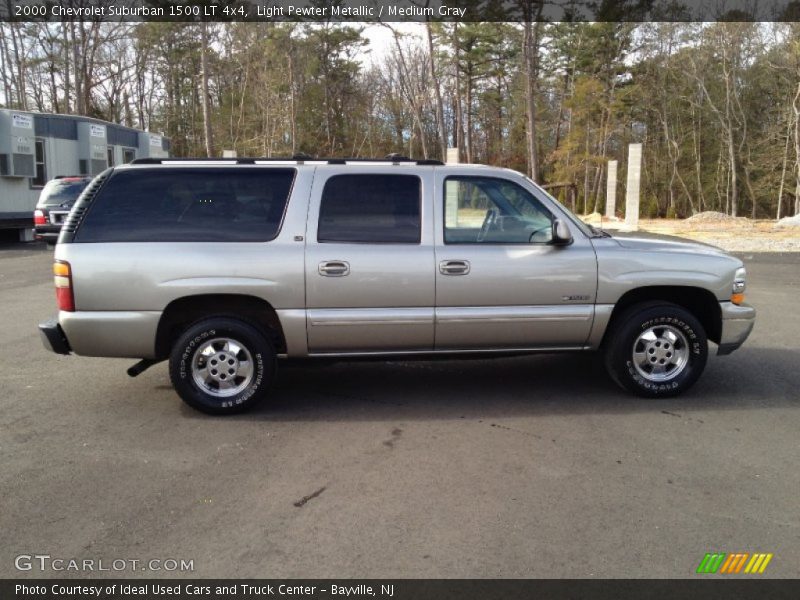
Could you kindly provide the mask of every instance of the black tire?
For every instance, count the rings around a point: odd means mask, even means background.
[[[228,317],[211,317],[190,325],[173,346],[169,361],[170,378],[177,393],[188,405],[207,414],[220,415],[234,414],[250,409],[265,398],[276,370],[276,354],[272,344],[262,331],[252,324]],[[205,378],[195,365],[207,367]],[[198,355],[202,351],[206,351],[203,356]]]
[[[616,318],[605,347],[605,366],[612,379],[624,389],[644,397],[668,397],[683,393],[695,383],[705,368],[708,355],[708,344],[705,331],[701,324],[690,312],[679,306],[664,302],[635,305]]]

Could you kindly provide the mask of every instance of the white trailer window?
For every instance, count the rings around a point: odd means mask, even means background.
[[[43,139],[35,139],[35,161],[36,173],[35,177],[31,178],[31,188],[43,188],[47,180],[45,157],[45,144]]]

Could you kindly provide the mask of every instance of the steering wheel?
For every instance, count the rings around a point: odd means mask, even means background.
[[[499,213],[496,208],[492,208],[487,211],[483,223],[477,237],[477,242],[482,242],[486,237],[496,221]]]

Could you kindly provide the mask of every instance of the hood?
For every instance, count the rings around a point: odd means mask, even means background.
[[[622,247],[634,250],[674,252],[697,254],[726,255],[727,253],[722,249],[712,245],[684,239],[679,237],[657,234],[637,232],[637,234],[615,233],[612,238]]]

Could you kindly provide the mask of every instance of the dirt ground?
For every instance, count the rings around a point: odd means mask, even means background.
[[[706,212],[689,219],[639,219],[639,231],[677,236],[714,245],[731,252],[800,252],[800,227],[779,227],[775,220],[753,220],[742,217],[716,217]],[[609,230],[630,231],[625,226],[624,221],[618,220],[611,221],[603,217],[602,226]],[[601,226],[600,215],[596,213],[582,218],[594,226]]]

